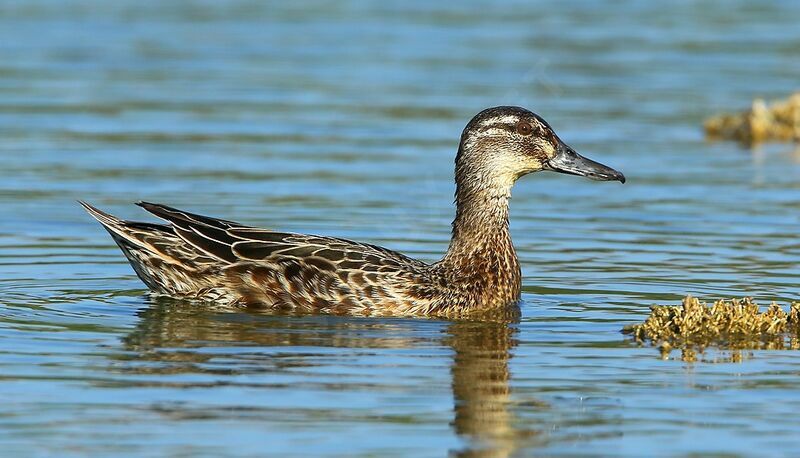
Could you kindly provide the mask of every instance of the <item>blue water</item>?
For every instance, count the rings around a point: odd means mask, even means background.
[[[762,304],[799,298],[800,153],[789,145],[766,145],[752,150],[702,139],[701,120],[714,112],[745,108],[753,97],[780,98],[799,88],[800,2],[460,2],[340,2],[0,0],[0,404],[0,450],[7,456],[125,455],[136,456],[516,456],[793,455],[800,447],[800,354],[757,350],[733,364],[726,352],[709,352],[694,363],[682,362],[676,351],[664,362],[656,349],[632,345],[619,331],[624,325],[643,320],[651,303],[676,304],[688,292],[707,300],[752,294]],[[586,155],[624,171],[626,186],[546,173],[526,177],[513,190],[512,231],[525,274],[521,322],[510,326],[430,320],[271,316],[150,298],[107,234],[74,203],[82,198],[124,218],[149,218],[130,203],[143,198],[241,222],[293,231],[334,235],[381,244],[432,262],[446,249],[453,208],[452,161],[463,124],[481,108],[502,104],[523,105],[545,117],[564,140]]]

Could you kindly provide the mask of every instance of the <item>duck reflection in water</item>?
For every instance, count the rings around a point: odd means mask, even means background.
[[[205,383],[194,377],[182,387],[198,388],[240,383],[234,376],[244,372],[276,372],[315,365],[322,358],[331,357],[326,352],[313,350],[333,347],[354,349],[354,354],[369,349],[404,349],[442,345],[452,349],[451,382],[454,404],[453,429],[465,445],[453,453],[459,456],[509,456],[525,442],[528,448],[540,439],[536,431],[524,431],[516,419],[511,396],[509,361],[516,342],[518,311],[494,321],[467,321],[453,322],[313,316],[297,317],[251,312],[229,312],[158,297],[153,306],[140,312],[141,319],[136,329],[123,339],[126,350],[135,352],[135,357],[119,368],[137,374],[209,374],[214,381]],[[303,347],[295,354],[284,352],[273,354],[268,350],[276,347]],[[266,348],[264,355],[254,355],[251,347]],[[218,377],[232,377],[228,382]],[[173,412],[171,416],[184,414]]]

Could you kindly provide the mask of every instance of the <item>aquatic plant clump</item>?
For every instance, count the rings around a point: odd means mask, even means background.
[[[749,109],[738,113],[725,113],[713,116],[705,120],[704,127],[707,138],[714,139],[735,140],[748,145],[752,145],[766,141],[800,142],[800,92],[796,92],[785,100],[776,101],[769,105],[762,99],[755,99]]]
[[[687,296],[680,306],[652,305],[650,314],[644,323],[627,326],[623,329],[623,333],[630,334],[637,342],[658,345],[662,350],[662,355],[674,348],[703,351],[704,348],[713,346],[723,350],[764,349],[800,349],[800,302],[793,302],[787,312],[774,302],[762,312],[757,304],[750,298],[726,300],[718,300],[710,306],[691,296]]]

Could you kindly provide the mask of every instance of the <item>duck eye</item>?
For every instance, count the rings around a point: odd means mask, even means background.
[[[529,123],[524,121],[520,121],[516,126],[516,130],[519,134],[524,135],[530,135],[532,131],[532,127]]]

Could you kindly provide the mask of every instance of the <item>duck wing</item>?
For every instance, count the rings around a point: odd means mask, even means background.
[[[317,269],[330,271],[351,270],[362,271],[368,274],[383,275],[417,270],[428,266],[423,262],[406,256],[402,254],[379,246],[338,238],[282,232],[242,225],[238,223],[195,214],[164,205],[139,201],[138,205],[160,218],[169,222],[177,235],[199,251],[223,263],[229,264],[246,263],[270,263],[292,258],[302,260],[304,264]]]

